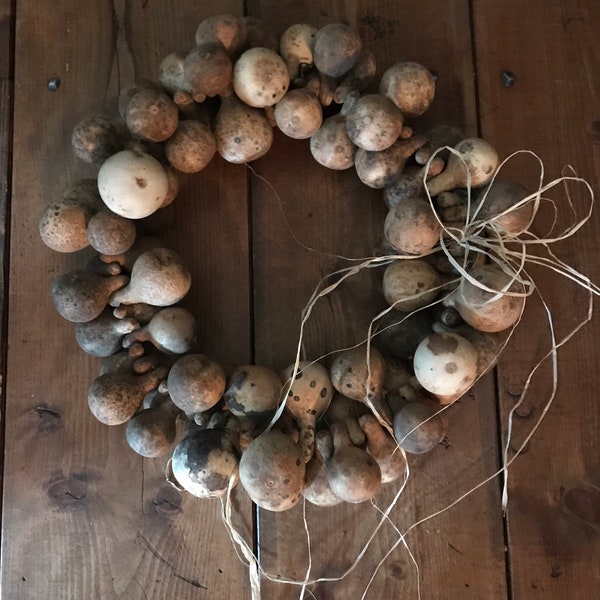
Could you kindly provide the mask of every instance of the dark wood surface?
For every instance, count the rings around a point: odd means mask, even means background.
[[[10,199],[3,305],[8,330],[2,329],[3,403],[2,596],[10,600],[87,598],[139,600],[251,598],[246,568],[238,559],[221,520],[219,501],[200,501],[173,489],[164,480],[165,461],[136,458],[125,442],[122,427],[106,427],[94,421],[85,402],[86,388],[97,372],[98,361],[85,355],[75,343],[72,327],[57,317],[49,297],[51,279],[82,262],[84,254],[63,257],[48,250],[39,239],[37,223],[42,209],[76,179],[95,173],[72,155],[69,136],[76,121],[90,113],[114,114],[118,90],[136,76],[154,78],[158,63],[169,51],[190,49],[197,24],[208,15],[229,12],[260,17],[276,35],[296,21],[320,26],[339,20],[355,26],[376,54],[380,72],[397,60],[416,60],[438,73],[437,99],[415,129],[438,123],[452,124],[489,140],[503,157],[518,149],[533,149],[543,160],[550,181],[569,163],[596,188],[600,177],[600,5],[595,1],[510,3],[389,0],[180,2],[128,1],[0,2],[0,213]],[[185,178],[165,242],[184,256],[193,274],[193,288],[185,303],[196,315],[202,349],[228,366],[254,361],[280,369],[294,360],[301,311],[319,278],[346,264],[338,257],[370,256],[380,242],[384,209],[380,194],[361,185],[353,172],[327,172],[311,159],[307,143],[276,136],[272,150],[249,169],[216,158],[203,173]],[[400,545],[380,568],[366,598],[479,599],[507,600],[597,598],[600,587],[600,465],[597,447],[600,426],[596,395],[598,326],[595,320],[560,350],[558,393],[543,422],[510,470],[508,513],[503,517],[499,476],[450,509],[412,529],[405,539],[419,569]],[[410,458],[411,480],[390,516],[401,532],[449,505],[498,470],[508,416],[531,368],[547,349],[548,335],[539,301],[534,298],[495,376],[489,375],[449,411],[448,443],[423,456]],[[367,324],[381,306],[380,273],[370,272],[348,282],[318,306],[306,329],[304,351],[314,358],[364,338]],[[375,508],[370,503],[321,509],[306,505],[313,560],[310,578],[337,577],[348,568],[379,521]],[[263,567],[275,576],[303,580],[308,566],[301,505],[283,514],[254,512],[244,493],[237,493],[236,523],[250,544],[256,533]],[[342,581],[317,583],[309,588],[317,599],[360,598],[377,564],[399,537],[388,524],[381,529],[360,565]],[[587,294],[547,270],[533,272],[555,319],[559,339],[585,317]],[[597,282],[600,277],[595,245],[600,223],[596,214],[575,237],[558,245],[559,256]],[[517,448],[541,415],[551,389],[551,371],[545,367],[532,382],[530,394],[515,418],[512,447]],[[301,587],[263,581],[263,599],[300,598]],[[526,185],[534,186],[538,171],[532,160],[518,159],[507,168]],[[393,484],[377,496],[377,505],[385,509],[397,490]],[[514,86],[503,86],[502,71],[514,73]],[[559,188],[551,196],[564,208],[565,195]],[[58,76],[61,87],[50,92],[47,81]],[[574,187],[573,198],[583,207],[584,195]]]

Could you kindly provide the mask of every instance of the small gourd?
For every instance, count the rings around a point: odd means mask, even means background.
[[[365,443],[365,438],[364,433],[359,424],[358,420],[361,415],[369,412],[369,408],[364,404],[347,397],[336,391],[333,396],[329,406],[323,415],[323,419],[328,426],[335,422],[342,422],[347,428],[349,437],[354,445],[361,446]]]
[[[338,78],[344,75],[352,68],[359,58],[363,46],[361,37],[355,29],[343,23],[331,23],[318,30],[315,36],[313,51],[314,63],[318,71],[332,77]]]
[[[79,158],[85,162],[99,165],[103,163],[108,157],[122,149],[121,141],[119,133],[115,125],[105,118],[98,116],[88,116],[77,123],[73,130],[71,138],[71,142],[74,152]]]
[[[333,493],[328,481],[326,467],[326,461],[331,459],[333,452],[333,442],[329,430],[321,430],[316,434],[314,454],[311,460],[306,466],[306,486],[302,493],[306,500],[317,506],[333,506],[341,503],[342,499]]]
[[[271,147],[273,140],[273,134],[272,127],[263,111],[257,108],[248,106],[238,99],[232,92],[222,98],[220,107],[215,119],[214,129],[217,142],[217,151],[226,161],[237,164],[253,161],[265,155]]]
[[[259,507],[276,512],[284,511],[290,509],[300,500],[305,484],[305,464],[300,447],[287,435],[276,429],[271,429],[253,440],[244,451],[240,460],[239,470],[241,483],[250,497]]]
[[[136,342],[150,342],[160,351],[169,354],[183,354],[193,349],[196,343],[196,321],[193,315],[185,308],[177,306],[162,309],[145,325],[128,334],[123,341],[123,346],[127,347]]]
[[[144,408],[127,421],[126,432],[126,438],[129,445],[136,453],[148,458],[152,458],[165,455],[171,449],[176,437],[176,422],[177,416],[180,412],[178,408],[173,405],[168,396],[159,394],[152,402],[150,406]],[[146,404],[147,395],[142,402]]]
[[[500,332],[513,326],[520,318],[524,308],[526,298],[523,294],[525,288],[518,280],[512,281],[512,278],[495,263],[474,266],[469,273],[470,277],[479,284],[477,284],[463,277],[456,291],[444,300],[445,306],[453,306],[465,321],[478,330],[488,332]]]
[[[76,324],[75,329],[76,340],[80,347],[87,353],[93,356],[100,357],[106,357],[111,355],[118,351],[121,347],[124,336],[131,333],[139,327],[138,322],[134,319],[130,318],[120,319],[115,318],[110,310],[105,309],[102,314],[90,321]]]
[[[369,187],[379,189],[390,186],[402,172],[407,161],[413,153],[425,143],[425,137],[415,135],[407,139],[398,139],[392,145],[385,149],[377,151],[372,151],[359,148],[356,152],[354,164],[356,171],[361,181]]]
[[[58,313],[66,320],[77,323],[90,321],[100,315],[107,305],[112,293],[126,285],[130,279],[124,275],[117,275],[106,278],[85,270],[73,270],[58,277],[52,282],[51,294],[54,305]]]
[[[381,471],[381,477],[382,483],[386,483],[393,482],[406,474],[407,464],[404,454],[390,434],[386,432],[377,420],[375,416],[371,414],[365,414],[360,417],[359,423],[365,434],[367,439],[367,451],[377,462]]]
[[[486,141],[480,138],[466,138],[458,143],[454,148],[455,152],[450,153],[446,167],[441,173],[427,182],[428,191],[432,197],[455,188],[464,188],[469,184],[473,187],[484,185],[491,180],[499,164],[499,157],[495,149]]]
[[[208,97],[213,97],[222,94],[231,83],[233,67],[231,59],[226,50],[220,42],[205,41],[196,46],[185,58],[183,63],[184,79],[195,101],[202,102]]]
[[[141,405],[146,394],[157,387],[167,375],[168,371],[167,367],[159,367],[142,375],[133,375],[120,372],[116,373],[106,373],[96,378],[88,388],[88,405],[95,418],[107,425],[117,425],[127,422],[136,412]]]
[[[420,398],[417,400],[403,403],[401,407],[394,413],[393,429],[396,440],[399,446],[408,453],[417,454],[429,452],[443,440],[446,434],[447,425],[440,412],[441,406],[434,401],[424,398]]]
[[[116,214],[108,210],[102,210],[92,216],[87,225],[87,236],[90,244],[98,253],[106,255],[115,255],[124,253],[131,248],[136,238],[136,231],[135,224],[131,220]]]
[[[424,259],[405,259],[403,260],[395,260],[386,267],[383,277],[383,295],[390,306],[397,310],[409,312],[425,307],[433,301],[440,291],[439,287],[442,281],[440,275]]]
[[[351,168],[354,164],[354,159],[357,148],[355,144],[349,138],[346,127],[346,118],[342,115],[338,114],[329,117],[324,120],[320,128],[310,139],[310,150],[313,157],[319,164],[333,170],[343,170]]]
[[[375,459],[364,450],[353,445],[349,438],[345,426],[340,423],[334,423],[330,428],[333,439],[334,451],[332,456],[326,463],[326,471],[329,484],[333,493],[346,502],[355,503],[363,502],[374,496],[379,490],[381,486],[381,470]]]
[[[235,419],[229,419],[224,425],[218,412],[210,420],[207,428],[194,430],[180,441],[173,453],[172,464],[173,474],[180,485],[194,496],[202,498],[217,498],[222,497],[227,493],[233,478],[233,484],[237,483],[240,451],[236,440],[237,436]]]
[[[367,364],[367,352],[365,346],[360,346],[339,352],[330,366],[330,373],[332,384],[339,393],[347,397],[371,406],[377,411],[382,419],[390,420],[389,410],[382,397],[385,374],[385,361],[382,355],[375,347],[371,346],[369,350],[369,360]]]
[[[203,354],[191,354],[179,358],[172,366],[168,376],[167,383],[168,391],[174,403],[188,415],[208,410],[219,402],[225,390],[226,380],[224,369],[217,362]]]
[[[164,248],[156,248],[139,254],[131,270],[131,278],[128,285],[114,293],[110,299],[111,306],[116,307],[121,304],[144,303],[156,306],[169,306],[175,304],[185,297],[191,286],[191,274],[178,254],[171,250]]]
[[[285,400],[287,410],[298,424],[300,429],[300,444],[305,464],[311,459],[314,449],[314,439],[316,428],[316,422],[328,407],[333,395],[333,387],[327,369],[316,362],[300,361],[294,380],[290,380],[294,370],[294,364],[287,367],[280,376],[287,394]]]
[[[435,81],[432,74],[426,67],[414,62],[399,62],[388,68],[382,75],[379,88],[380,93],[390,98],[407,118],[419,116],[427,110],[433,100],[435,93]]]

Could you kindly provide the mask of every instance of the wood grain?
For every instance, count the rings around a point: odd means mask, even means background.
[[[325,170],[312,159],[306,142],[276,138],[273,151],[252,166],[263,179],[252,177],[256,359],[281,369],[294,361],[301,311],[319,279],[346,264],[339,256],[355,258],[371,256],[381,240],[385,211],[379,191],[368,189],[359,182],[353,170],[338,173]],[[250,13],[263,18],[274,31],[282,31],[292,22],[307,22],[319,26],[341,20],[358,28],[376,54],[380,72],[395,61],[414,59],[438,71],[438,96],[426,117],[413,123],[418,130],[436,122],[451,124],[472,132],[476,131],[468,3],[364,2],[293,2],[251,2]],[[367,598],[416,597],[419,582],[423,598],[499,598],[506,597],[502,523],[498,508],[498,489],[492,483],[456,508],[412,531],[406,540],[420,567],[419,577],[407,551],[400,546],[383,564],[370,589]],[[489,381],[451,410],[448,449],[441,446],[429,455],[411,458],[411,482],[391,515],[401,532],[417,521],[443,508],[497,469],[494,386]],[[379,272],[369,272],[346,282],[338,291],[318,304],[304,334],[304,353],[310,360],[365,339],[368,323],[384,305]],[[350,567],[379,521],[378,513],[369,503],[322,508],[307,506],[306,518],[311,530],[312,578],[340,576]],[[259,529],[262,564],[273,575],[303,581],[308,564],[301,506],[282,514],[260,513]],[[310,589],[320,600],[360,596],[380,560],[398,539],[391,526],[384,525],[358,567],[342,581],[315,584]],[[263,583],[266,598],[295,598],[300,594],[299,588]],[[397,488],[392,483],[376,500],[383,509],[391,502]]]
[[[578,1],[567,4],[559,2],[539,2],[475,3],[475,16],[482,132],[505,155],[523,147],[537,152],[545,164],[546,182],[560,176],[563,166],[569,164],[597,190],[600,179],[600,147],[598,129],[600,98],[600,52],[597,35],[600,25],[600,7],[597,2]],[[580,598],[596,599],[600,585],[598,519],[600,475],[597,444],[600,423],[596,397],[598,317],[559,352],[559,386],[552,406],[521,457],[510,470],[508,520],[511,597],[517,600]],[[546,318],[539,302],[533,301],[499,370],[504,435],[507,415],[518,398],[530,369],[549,347]],[[559,340],[585,316],[588,300],[585,291],[567,283],[556,274],[538,269],[532,272],[552,312]],[[595,213],[589,223],[569,241],[558,245],[558,256],[597,282],[600,274],[595,248],[600,226],[599,216]],[[541,415],[551,391],[551,372],[548,366],[535,378],[525,402],[515,418],[512,448],[518,448]],[[517,160],[505,174],[535,188],[539,170],[532,160]],[[561,219],[574,219],[565,208],[566,195],[561,187],[549,195],[558,203]],[[587,197],[583,188],[570,187],[581,215]],[[514,87],[503,88],[500,74],[507,69],[515,74]]]

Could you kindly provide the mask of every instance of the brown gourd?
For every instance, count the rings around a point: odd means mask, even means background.
[[[85,270],[74,270],[59,276],[53,281],[51,288],[52,301],[58,313],[66,320],[77,323],[89,321],[99,316],[108,304],[109,299],[113,293],[127,284],[130,278],[125,275],[117,275],[109,277],[103,277]]]
[[[383,400],[383,383],[385,376],[385,361],[382,355],[375,347],[371,346],[369,350],[369,361],[367,362],[367,347],[362,345],[357,347],[345,350],[337,354],[330,365],[330,375],[333,386],[341,394],[352,399],[372,406],[382,419],[390,421],[391,417],[389,409]]]
[[[76,124],[73,130],[71,138],[71,142],[74,152],[79,158],[85,162],[99,165],[103,163],[108,157],[122,149],[122,142],[118,131],[114,124],[107,119],[99,116],[89,116],[84,118]]]
[[[91,217],[87,226],[87,236],[90,244],[99,254],[114,255],[125,253],[132,246],[136,238],[136,228],[132,221],[114,213],[108,210],[101,210]]]
[[[214,360],[203,354],[191,354],[179,358],[170,369],[167,380],[167,388],[173,402],[188,415],[208,410],[217,404],[225,391],[226,383],[226,377],[223,367]]]
[[[166,376],[168,372],[167,367],[159,367],[141,375],[136,375],[119,372],[115,373],[106,373],[96,378],[89,387],[87,396],[89,409],[95,418],[107,425],[117,425],[125,423],[134,415],[141,405],[146,394],[157,387]]]

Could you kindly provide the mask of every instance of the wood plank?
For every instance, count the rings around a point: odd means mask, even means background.
[[[597,190],[600,179],[598,108],[600,101],[600,45],[597,34],[600,28],[600,7],[596,1],[578,0],[567,4],[559,2],[475,2],[476,45],[482,132],[498,149],[502,156],[522,147],[537,152],[544,162],[547,182],[560,176],[563,166],[569,164]],[[510,469],[508,519],[511,592],[514,599],[596,598],[600,587],[598,519],[600,477],[597,443],[600,427],[595,390],[599,326],[597,318],[559,352],[559,386],[555,401],[524,453]],[[535,358],[541,358],[549,343],[545,315],[538,302],[533,302],[506,357],[500,362],[499,379],[504,420],[517,399]],[[559,337],[565,335],[587,312],[587,294],[549,271],[535,270],[534,275],[551,309]],[[559,257],[597,282],[600,276],[596,247],[600,224],[597,212],[585,227],[556,250]],[[550,393],[551,370],[546,367],[534,381],[525,403],[514,423],[513,448],[518,448],[541,415]],[[518,160],[505,173],[535,189],[539,170],[532,160]],[[566,196],[562,188],[548,195],[558,203],[561,218],[572,219],[565,208]],[[500,74],[507,69],[516,75],[512,88],[503,87]],[[585,191],[574,187],[571,192],[581,211],[585,201]]]
[[[331,254],[354,257],[371,256],[381,237],[384,210],[379,193],[363,187],[352,172],[328,172],[311,159],[307,142],[285,139],[277,134],[273,151],[252,166],[268,181],[252,178],[256,343],[256,360],[280,369],[294,360],[300,313],[318,280],[345,263]],[[342,2],[249,2],[250,13],[264,19],[272,29],[281,32],[294,22],[308,22],[318,27],[334,21],[344,21],[358,28],[375,52],[381,70],[399,60],[417,60],[439,73],[437,100],[416,128],[433,123],[454,124],[474,134],[476,125],[469,32],[468,2],[380,2],[346,1]],[[414,530],[406,539],[419,565],[422,598],[506,598],[503,534],[497,487],[492,483],[456,508]],[[446,505],[496,470],[497,457],[494,384],[488,379],[472,394],[455,406],[450,413],[450,446],[411,460],[412,478],[393,515],[401,530]],[[364,339],[367,324],[382,305],[379,275],[371,272],[346,283],[340,291],[318,305],[303,337],[306,356],[313,358]],[[358,506],[343,505],[328,509],[306,506],[314,559],[311,577],[336,577],[349,567],[378,521],[377,513],[368,503]],[[284,514],[271,514],[261,511],[259,525],[262,564],[270,573],[302,581],[308,564],[300,505]],[[360,597],[378,561],[397,539],[390,527],[384,527],[359,567],[341,582],[317,584],[310,589],[319,599]],[[401,547],[385,562],[370,591],[368,598],[416,597],[417,575],[407,552]],[[267,598],[291,598],[299,596],[299,588],[264,581],[264,593]],[[391,501],[396,489],[394,485],[376,498],[383,508]],[[319,250],[313,253],[300,245],[294,236],[304,245]]]
[[[218,504],[179,496],[164,484],[161,465],[137,458],[126,445],[122,427],[108,428],[93,421],[85,401],[87,386],[97,373],[98,361],[85,356],[75,343],[72,328],[57,316],[48,297],[51,279],[83,262],[83,256],[58,256],[43,246],[37,232],[37,221],[45,204],[58,197],[73,180],[95,173],[73,158],[70,148],[71,127],[84,115],[113,109],[118,89],[132,76],[154,78],[159,60],[170,51],[192,46],[195,27],[202,18],[221,11],[241,12],[241,2],[178,2],[176,13],[163,2],[64,2],[19,2],[16,37],[17,65],[13,195],[11,234],[10,310],[4,502],[3,508],[2,591],[7,598],[126,598],[130,600],[172,597],[192,599],[204,593],[214,597],[244,598],[247,589],[246,572],[233,553],[229,537],[220,523]],[[250,359],[249,290],[245,170],[216,161],[202,176],[184,181],[168,243],[188,259],[193,275],[193,291],[188,299],[198,317],[200,342],[206,351],[233,365]],[[59,77],[62,85],[53,93],[46,88],[50,77]],[[251,523],[250,503],[244,501],[239,508]]]

